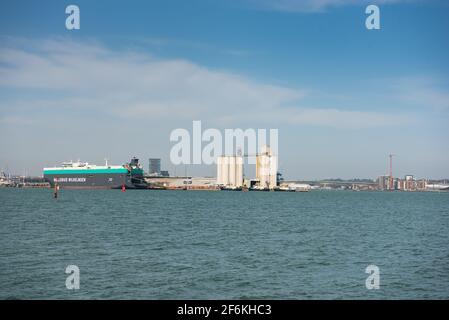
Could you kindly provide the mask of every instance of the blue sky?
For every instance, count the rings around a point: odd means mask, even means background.
[[[202,120],[204,128],[279,128],[280,169],[286,177],[299,179],[374,177],[386,173],[388,153],[395,153],[395,175],[414,174],[418,177],[449,178],[448,158],[449,82],[448,5],[442,1],[394,1],[308,0],[216,1],[198,0],[193,1],[1,1],[0,8],[0,166],[20,174],[25,168],[32,174],[40,174],[42,167],[77,158],[100,164],[105,156],[115,163],[124,162],[129,156],[162,157],[164,167],[173,172],[174,166],[169,163],[169,133],[176,128],[191,128],[192,120]],[[81,8],[81,30],[72,31],[65,30],[65,6],[74,3]],[[381,30],[366,30],[366,4],[378,4],[381,12]],[[215,175],[214,166],[193,166],[188,169],[191,174]]]

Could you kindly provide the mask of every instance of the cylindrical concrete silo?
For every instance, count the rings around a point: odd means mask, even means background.
[[[222,177],[223,185],[228,185],[229,183],[229,157],[225,156],[223,157],[222,170]]]
[[[239,156],[236,157],[236,161],[235,186],[238,187],[242,187],[243,185],[243,157]]]
[[[216,184],[221,185],[222,183],[223,178],[222,175],[222,157],[218,157],[216,162],[217,170],[217,175]]]
[[[229,185],[231,186],[235,186],[236,179],[236,157],[234,156],[230,156],[228,157],[229,161]]]
[[[270,156],[270,162],[269,175],[270,173],[269,181],[269,188],[274,188],[277,184],[277,177],[278,165],[278,161],[277,156],[272,156],[274,155]]]

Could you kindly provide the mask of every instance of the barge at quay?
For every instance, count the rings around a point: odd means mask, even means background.
[[[51,167],[43,169],[44,179],[53,187],[57,185],[62,188],[71,189],[119,189],[123,188],[132,189],[146,189],[148,186],[144,179],[144,175],[142,167],[139,163],[137,158],[132,158],[129,163],[122,165],[108,165],[107,163],[103,166],[94,165],[83,162],[65,162],[59,167]]]

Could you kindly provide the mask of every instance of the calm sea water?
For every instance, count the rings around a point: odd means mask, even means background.
[[[0,298],[5,299],[246,299],[386,299],[449,298],[449,193],[394,193],[331,191],[317,191],[306,193],[171,191],[148,191],[88,190],[78,191],[62,190],[59,199],[52,199],[52,190],[36,189],[0,189]],[[68,290],[65,286],[65,267],[72,264],[80,268],[80,290]],[[380,269],[380,290],[367,290],[365,267],[375,263]]]

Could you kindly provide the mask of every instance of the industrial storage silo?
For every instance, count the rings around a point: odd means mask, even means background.
[[[277,177],[278,165],[278,161],[277,156],[273,155],[271,155],[270,160],[269,179],[269,188],[273,188],[276,187],[277,183]]]
[[[264,188],[268,188],[272,189],[276,186],[277,178],[277,157],[273,154],[268,146],[262,146],[261,153],[257,155],[256,160],[256,176],[259,181],[259,186]]]
[[[227,185],[229,184],[229,159],[227,156],[223,156],[222,165],[222,184],[226,186]]]
[[[230,156],[228,157],[229,161],[229,185],[231,186],[235,186],[236,180],[236,157],[234,156]]]
[[[218,157],[217,162],[217,184],[229,187],[243,187],[243,156],[237,156],[233,155],[231,156],[222,156]]]
[[[216,184],[218,185],[222,185],[223,183],[222,163],[223,161],[222,157],[218,157],[216,162],[217,168],[217,175]]]
[[[241,156],[236,156],[235,159],[235,186],[238,187],[242,187],[243,185],[243,157]]]

